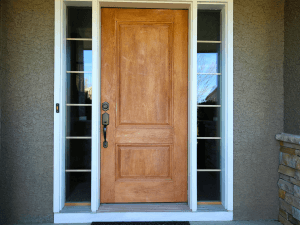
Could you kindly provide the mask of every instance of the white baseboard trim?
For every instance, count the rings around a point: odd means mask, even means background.
[[[233,221],[233,211],[223,211],[221,212],[116,212],[94,213],[54,213],[54,223],[80,223],[103,222],[114,222],[153,221]]]

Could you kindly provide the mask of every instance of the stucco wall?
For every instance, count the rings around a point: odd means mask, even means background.
[[[4,47],[5,60],[4,64],[6,72],[2,78],[2,115],[1,119],[2,127],[2,157],[0,157],[1,173],[4,179],[0,182],[1,204],[1,221],[12,222],[53,222],[52,208],[53,202],[53,92],[54,42],[54,0],[20,0],[16,1],[2,0],[4,4],[3,16],[4,32],[6,39]],[[284,0],[234,0],[234,219],[277,219],[278,213],[277,173],[279,148],[274,136],[283,131],[283,56],[284,48],[283,44],[284,32],[283,16]]]
[[[284,47],[284,0],[234,0],[234,191],[234,220],[243,219],[247,220],[252,219],[278,219],[278,192],[277,185],[278,177],[277,173],[278,165],[279,144],[275,139],[275,134],[279,133],[283,131],[283,69]]]
[[[3,7],[3,33],[5,40],[3,48],[4,58],[3,62],[5,73],[1,80],[2,112],[1,120],[2,138],[1,156],[0,161],[2,178],[0,183],[1,203],[0,223],[4,224],[20,222],[53,222],[53,122],[54,44],[54,0],[45,1],[35,0],[1,0]]]
[[[285,7],[285,43],[284,48],[285,48],[284,71],[284,110],[285,115],[284,119],[284,132],[299,135],[300,133],[300,102],[299,98],[300,90],[300,64],[299,60],[300,44],[299,46],[300,38],[300,0],[286,0]]]
[[[3,56],[2,52],[3,46],[3,40],[2,23],[2,3],[0,0],[0,159],[2,154],[1,147],[1,115],[1,105],[2,107],[1,98],[2,82],[1,83],[3,75],[4,71],[3,66]],[[0,180],[2,180],[1,177],[1,172],[0,175]]]

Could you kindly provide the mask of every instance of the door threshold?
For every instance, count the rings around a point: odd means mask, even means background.
[[[184,203],[151,203],[149,204],[102,204],[96,212],[91,212],[91,208],[88,206],[66,206],[58,213],[54,213],[54,223],[80,223],[103,222],[111,222],[150,221],[233,221],[233,211],[228,211],[221,205],[198,205],[197,211],[193,212],[189,209],[188,205]]]
[[[187,203],[133,203],[131,204],[101,204],[96,213],[113,212],[192,212]],[[91,213],[91,206],[86,206],[68,205],[63,208],[59,213]],[[227,211],[223,205],[202,204],[197,206],[197,212],[222,212]]]
[[[128,204],[101,204],[98,210],[97,209],[97,213],[108,212],[191,212],[191,210],[188,205],[187,203],[132,203]]]

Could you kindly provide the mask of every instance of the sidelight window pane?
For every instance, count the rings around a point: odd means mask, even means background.
[[[220,54],[220,44],[210,43],[198,43],[197,46],[197,73],[207,73],[205,74],[212,73],[220,73],[220,58],[219,60]]]
[[[91,137],[91,107],[89,106],[67,106],[67,130],[66,128],[67,137],[79,137],[86,136]]]
[[[67,30],[66,51],[66,56],[65,60],[66,64],[66,100],[65,104],[66,114],[65,152],[66,186],[66,202],[91,202],[91,133],[92,89],[92,7],[67,7],[67,20],[66,25]]]
[[[197,201],[221,201],[221,184],[220,179],[221,163],[220,148],[222,139],[220,134],[221,128],[221,91],[221,82],[223,74],[221,68],[221,48],[222,44],[221,37],[221,10],[201,10],[199,9],[197,13],[197,138]]]
[[[67,43],[67,71],[86,71],[91,72],[92,70],[92,42],[90,41],[80,41],[68,40]]]
[[[67,139],[66,142],[66,169],[91,169],[91,139]]]
[[[197,112],[197,136],[200,137],[220,137],[220,108],[216,107],[198,107]]]
[[[67,76],[67,92],[68,90],[67,97],[67,103],[76,104],[92,104],[92,74],[90,73],[68,73]]]
[[[220,169],[220,140],[211,140],[213,139],[205,140],[199,140],[201,139],[197,140],[197,169]]]
[[[70,38],[92,38],[92,9],[91,7],[87,8],[81,7],[68,7],[67,13],[68,17],[67,33],[67,37]]]
[[[221,200],[220,185],[220,172],[206,172],[198,171],[197,174],[197,201],[219,201]]]
[[[197,78],[197,101],[198,105],[220,105],[220,89],[221,83],[220,85],[221,80],[221,76],[217,75],[199,75],[198,73]]]
[[[91,173],[89,172],[67,172],[66,175],[66,202],[90,202],[91,200]]]
[[[197,34],[197,40],[205,40],[216,41],[220,41],[220,11],[202,10],[198,10],[198,16],[197,21],[198,25]]]

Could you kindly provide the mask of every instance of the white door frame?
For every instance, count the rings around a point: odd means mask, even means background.
[[[64,207],[65,199],[65,110],[66,77],[65,79],[66,69],[66,6],[92,6],[92,53],[93,59],[92,75],[93,85],[92,94],[93,98],[92,105],[92,138],[91,199],[91,211],[96,212],[100,205],[100,158],[101,154],[100,133],[100,116],[101,48],[101,7],[117,7],[187,9],[189,10],[188,52],[188,194],[188,205],[193,212],[197,211],[197,102],[197,9],[221,9],[222,21],[222,102],[221,115],[222,125],[221,136],[222,140],[221,175],[221,198],[224,208],[229,211],[233,211],[233,0],[208,0],[204,1],[190,0],[164,0],[158,1],[130,0],[89,0],[91,1],[79,0],[72,1],[66,0],[55,0],[55,50],[54,95],[54,188],[53,199],[54,201],[53,210],[56,215]],[[55,108],[56,102],[61,106],[60,113],[56,113]]]

